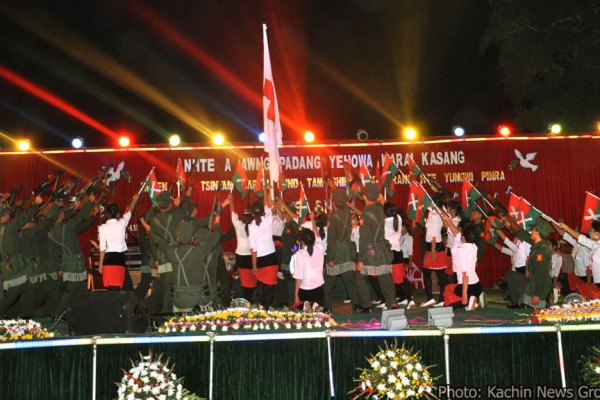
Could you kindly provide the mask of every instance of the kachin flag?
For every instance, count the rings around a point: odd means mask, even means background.
[[[362,161],[360,165],[359,175],[363,185],[367,183],[368,182],[375,183],[368,170],[364,161]]]
[[[469,218],[473,210],[476,206],[476,201],[481,197],[481,193],[475,189],[475,187],[465,178],[463,178],[462,191],[462,206],[465,217]]]
[[[394,180],[395,176],[399,173],[399,169],[394,162],[390,155],[386,153],[383,165],[381,177],[381,184],[384,189],[392,198],[395,194],[394,185]]]
[[[409,175],[411,174],[413,175],[415,179],[419,177],[421,175],[422,171],[414,161],[411,155],[408,157]]]
[[[352,167],[348,162],[344,162],[344,167],[346,182],[346,188],[348,197],[351,198],[355,196],[362,200],[362,194],[360,190],[361,179],[360,176]]]
[[[485,227],[486,231],[485,236],[485,241],[489,244],[493,246],[495,245],[498,239],[498,233],[495,228],[496,226],[496,217],[494,216],[488,216],[486,220],[486,224]]]
[[[157,201],[156,199],[158,195],[161,191],[161,189],[158,185],[158,182],[153,169],[148,176],[146,181],[146,185],[149,198],[151,202],[154,206],[157,206]]]
[[[413,226],[417,219],[417,215],[419,210],[419,187],[418,183],[413,179],[410,184],[410,188],[407,207],[407,217],[413,222]]]
[[[246,196],[248,191],[247,186],[248,181],[247,177],[246,172],[241,161],[242,160],[238,160],[238,164],[231,180],[235,189],[240,193],[243,200]]]
[[[518,218],[516,221],[520,227],[528,232],[530,232],[533,226],[541,215],[542,214],[539,210],[534,207],[525,199],[522,197],[519,205]]]
[[[581,228],[580,232],[584,234],[588,232],[591,225],[592,221],[600,219],[600,199],[596,196],[589,192],[586,192],[586,198],[584,206],[584,211],[582,219]]]
[[[283,192],[288,189],[288,184],[283,171],[283,166],[280,166],[279,181],[279,188],[280,192]]]
[[[298,225],[301,225],[303,223],[306,216],[310,212],[309,205],[304,188],[303,184],[301,182],[300,187],[300,196],[298,206]]]
[[[514,219],[516,221],[518,218],[519,206],[521,199],[521,198],[517,196],[513,193],[511,192],[508,206],[508,210],[510,217]]]
[[[418,196],[419,203],[416,218],[416,222],[420,224],[423,227],[425,227],[425,211],[429,208],[432,203],[431,198],[425,189],[422,184],[418,184],[419,189]]]
[[[279,181],[279,169],[280,165],[279,148],[282,144],[282,131],[276,93],[271,66],[267,36],[266,32],[267,28],[266,24],[263,24],[264,65],[263,84],[263,125],[265,137],[264,145],[264,149],[268,154],[270,178],[271,182],[275,182]]]
[[[259,163],[257,174],[256,182],[254,191],[257,197],[262,198],[264,197],[264,191],[265,189],[268,185],[264,171],[264,166],[262,158]]]

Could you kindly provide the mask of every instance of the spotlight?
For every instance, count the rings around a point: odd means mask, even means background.
[[[218,133],[214,135],[213,139],[213,143],[216,145],[221,145],[224,143],[225,139],[223,135],[224,134]]]
[[[363,129],[358,129],[356,133],[356,136],[359,141],[364,141],[368,140],[369,136],[368,132]]]
[[[408,127],[410,128],[404,128],[404,135],[407,140],[413,140],[415,139],[417,135],[417,131],[413,128]]]
[[[453,127],[453,133],[456,137],[460,137],[464,136],[465,132],[465,129],[461,126],[457,125]]]
[[[84,142],[82,138],[80,137],[76,137],[78,138],[74,138],[71,143],[73,148],[78,149],[82,147],[83,147]]]
[[[510,126],[509,125],[501,124],[503,125],[499,125],[497,130],[500,135],[504,137],[507,137],[511,135],[512,134],[512,130]]]
[[[304,135],[304,139],[307,143],[311,143],[314,142],[315,138],[315,137],[314,133],[310,131],[306,131]]]
[[[129,147],[131,142],[130,141],[129,137],[125,136],[123,136],[119,138],[118,143],[120,147]]]
[[[554,123],[550,125],[549,130],[551,134],[556,135],[560,134],[562,131],[562,127],[561,125],[557,123]]]
[[[17,147],[20,151],[24,151],[24,152],[29,150],[31,146],[30,141],[26,139],[22,140],[19,140],[17,143]]]
[[[176,147],[180,145],[181,144],[181,140],[179,136],[180,135],[174,134],[169,137],[169,143],[171,147]]]
[[[266,142],[265,141],[265,134],[266,133],[262,132],[258,135],[258,140],[262,143]]]

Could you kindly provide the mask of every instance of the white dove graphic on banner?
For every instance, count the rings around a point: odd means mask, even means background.
[[[528,168],[532,170],[534,173],[538,168],[539,166],[531,163],[535,158],[538,152],[528,153],[524,156],[522,154],[518,149],[513,150],[519,161],[520,166],[524,168]]]

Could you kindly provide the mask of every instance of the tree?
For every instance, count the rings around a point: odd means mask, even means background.
[[[517,116],[517,123],[524,132],[538,132],[546,130],[550,122],[559,121],[567,131],[585,131],[596,130],[595,125],[600,113],[600,99],[598,95],[600,84],[600,3],[594,0],[562,0],[558,1],[538,0],[490,0],[494,8],[490,20],[488,29],[481,41],[481,52],[489,51],[495,46],[499,47],[499,64],[504,76],[503,80],[507,96],[511,99]]]

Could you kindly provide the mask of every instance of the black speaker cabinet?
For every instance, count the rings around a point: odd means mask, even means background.
[[[72,336],[104,334],[117,334],[144,333],[150,328],[149,316],[133,293],[120,291],[98,292],[84,292],[76,294],[70,299],[67,316],[69,334]]]

